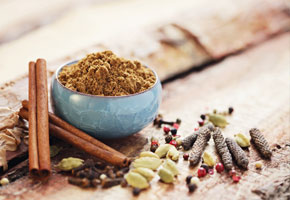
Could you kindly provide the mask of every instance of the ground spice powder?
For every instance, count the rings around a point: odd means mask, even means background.
[[[65,66],[59,74],[58,79],[64,86],[72,90],[88,94],[104,96],[120,96],[138,93],[146,90],[152,87],[156,81],[156,78],[152,70],[144,66],[139,61],[131,61],[117,56],[110,51],[103,51],[105,52],[93,53],[88,55],[77,63],[69,66]]]

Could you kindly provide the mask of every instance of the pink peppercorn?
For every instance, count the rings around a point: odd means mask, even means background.
[[[165,127],[164,125],[163,130],[167,135],[170,131],[170,128],[166,126]]]
[[[194,131],[198,131],[199,130],[198,126],[197,128],[194,128]]]
[[[176,147],[177,145],[177,144],[176,140],[171,140],[169,144],[170,144]]]
[[[217,163],[215,169],[216,167],[216,171],[219,173],[220,173],[224,171],[224,167],[222,163]]]
[[[178,123],[174,123],[173,126],[174,128],[178,129],[180,125]]]
[[[230,176],[232,176],[236,175],[236,172],[233,168],[229,173]]]
[[[233,175],[232,178],[235,183],[238,183],[240,181],[241,177],[237,175]]]
[[[184,160],[188,160],[189,156],[189,154],[188,153],[184,153],[183,156]]]
[[[159,147],[159,145],[158,141],[152,141],[151,143],[151,147],[153,145],[158,145]]]
[[[208,173],[211,175],[215,174],[214,173],[214,170],[212,169],[208,169]]]
[[[200,127],[204,125],[204,121],[203,120],[199,120],[198,123]]]
[[[206,176],[207,173],[205,169],[201,167],[198,169],[198,176],[199,178],[202,177]]]

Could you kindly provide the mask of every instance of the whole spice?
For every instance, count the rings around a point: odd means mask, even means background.
[[[201,116],[200,114],[200,118],[203,120],[207,119],[206,118],[206,115],[202,114]]]
[[[236,175],[236,171],[233,169],[229,171],[229,174],[232,178],[232,176]]]
[[[219,154],[224,165],[227,170],[231,170],[233,168],[233,164],[232,157],[227,146],[223,136],[220,129],[218,128],[217,127],[213,133],[213,137],[214,141],[218,154]]]
[[[165,141],[166,143],[170,143],[172,140],[172,135],[170,134],[165,137]]]
[[[231,114],[233,113],[234,109],[233,107],[229,107],[228,109],[228,113]]]
[[[171,128],[170,131],[173,136],[175,136],[177,133],[177,129],[175,128]]]
[[[188,153],[184,153],[183,156],[184,160],[188,160],[189,156],[189,154]]]
[[[150,146],[150,151],[153,152],[154,152],[158,149],[159,145],[158,144],[154,144]]]
[[[123,179],[120,184],[122,188],[123,187],[127,187],[128,183],[127,183],[126,179],[123,178]]]
[[[179,151],[174,147],[172,147],[172,149],[171,147],[167,153],[166,158],[168,158],[174,161],[177,161],[179,158]]]
[[[141,190],[142,189],[136,188],[133,189],[133,194],[134,196],[138,196],[140,194]]]
[[[235,183],[238,183],[240,181],[241,177],[236,175],[233,175],[232,178]]]
[[[182,145],[182,139],[181,138],[177,138],[176,140],[177,146],[178,147]]]
[[[197,174],[198,172],[198,176],[199,178],[202,177],[206,176],[207,173],[205,169],[201,167],[199,168]]]
[[[179,175],[179,171],[175,163],[176,162],[171,161],[173,160],[167,159],[166,160],[162,166],[164,166],[162,167],[168,170],[172,172],[171,173],[175,176]]]
[[[179,124],[178,123],[174,123],[173,126],[175,129],[179,129]]]
[[[176,121],[176,123],[180,125],[182,121],[180,120],[182,119],[177,118]]]
[[[211,135],[210,134],[211,132],[209,128],[205,127],[200,129],[198,136],[192,148],[192,152],[191,150],[189,160],[190,161],[190,165],[193,166],[197,165],[199,163],[202,153],[204,150],[208,141],[209,141]]]
[[[190,183],[188,186],[189,192],[191,193],[195,191],[197,187],[197,185],[193,183]]]
[[[247,168],[249,161],[245,153],[241,148],[233,139],[227,138],[225,139],[226,143],[231,153],[235,159],[235,160],[240,167],[247,169]]]
[[[96,179],[96,178],[92,180],[91,181],[91,185],[94,187],[96,187],[101,184],[101,180],[100,179]]]
[[[128,173],[124,176],[128,184],[132,186],[133,187],[135,187],[141,189],[148,188],[149,186],[148,182],[147,182],[146,178],[145,178],[141,175],[138,173],[134,172],[130,172]]]
[[[216,126],[221,128],[225,128],[228,124],[228,123],[226,119],[223,115],[217,114],[209,114],[209,121],[213,123]]]
[[[78,158],[68,157],[70,158],[65,158],[60,161],[56,167],[61,170],[64,171],[69,171],[82,165],[84,161],[84,160]]]
[[[256,128],[252,128],[249,132],[250,132],[251,139],[254,144],[258,150],[262,155],[264,157],[268,159],[271,158],[272,154],[272,152],[270,148],[268,143],[263,135],[260,131],[260,130]]]
[[[203,163],[200,167],[204,168],[206,171],[207,173],[209,169],[209,166],[208,165]]]
[[[109,188],[120,184],[123,179],[124,178],[117,178],[113,179],[109,178],[106,178],[101,181],[102,188]]]
[[[7,178],[2,178],[0,181],[0,185],[4,186],[9,184],[9,179]]]
[[[236,134],[234,138],[235,138],[235,140],[239,146],[243,147],[243,148],[251,146],[250,145],[250,141],[248,137],[241,133],[237,133],[239,134]]]
[[[201,128],[204,124],[204,121],[203,120],[199,120],[198,123]]]
[[[263,162],[259,161],[255,163],[255,165],[256,169],[262,169],[263,164],[261,163]]]
[[[170,128],[166,126],[164,126],[163,129],[164,133],[167,134],[170,132]]]
[[[161,158],[165,157],[170,148],[174,147],[173,146],[169,144],[162,144],[164,145],[160,145],[156,150],[155,153]]]
[[[213,175],[214,174],[214,170],[213,169],[209,169],[208,172],[208,174]]]
[[[174,146],[175,148],[177,146],[177,142],[175,140],[171,140],[169,143],[169,144]]]
[[[203,159],[204,163],[208,165],[209,167],[213,167],[215,164],[216,163],[213,157],[213,155],[206,151],[205,151],[203,155]]]
[[[190,180],[190,184],[195,184],[197,187],[200,183],[200,181],[198,177],[192,177]]]
[[[72,90],[88,94],[104,96],[122,96],[141,92],[150,88],[154,85],[156,78],[152,70],[144,66],[139,61],[131,61],[117,56],[110,51],[103,51],[105,52],[93,53],[88,55],[77,63],[70,66],[65,66],[59,74],[58,79],[64,86]]]
[[[174,177],[173,173],[169,170],[164,168],[161,168],[158,172],[158,174],[161,180],[166,183],[172,183],[174,181]]]
[[[185,150],[189,150],[193,145],[197,138],[197,132],[194,132],[194,133],[190,135],[183,139],[182,144],[183,149]]]
[[[219,173],[220,173],[224,171],[224,167],[222,163],[217,163],[215,169],[216,167],[216,171]]]
[[[87,178],[83,178],[69,177],[68,180],[69,183],[75,185],[85,188],[90,186],[90,182]]]
[[[154,170],[155,170],[161,165],[162,161],[162,160],[152,157],[142,157],[137,159],[133,162],[133,166],[136,168],[141,167],[148,168]]]
[[[193,177],[190,175],[189,174],[186,178],[186,181],[187,185],[190,184],[191,180]]]
[[[154,173],[151,169],[139,167],[140,168],[136,168],[131,171],[134,172],[138,173],[147,179],[148,182],[152,180],[153,179],[155,174]]]
[[[140,155],[140,157],[153,157],[159,159],[159,156],[158,155],[154,153],[149,151],[144,151],[146,152],[141,152]]]

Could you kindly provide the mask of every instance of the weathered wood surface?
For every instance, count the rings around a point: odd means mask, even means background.
[[[23,74],[27,69],[26,65],[29,60],[33,60],[39,57],[45,57],[50,65],[57,66],[62,62],[82,57],[88,53],[106,49],[110,49],[122,56],[136,58],[155,68],[161,79],[165,79],[181,71],[186,71],[192,67],[229,54],[261,41],[270,36],[289,29],[290,23],[289,19],[288,6],[283,0],[254,0],[240,1],[222,0],[214,6],[210,0],[193,1],[189,0],[180,2],[173,0],[142,0],[138,1],[129,0],[111,1],[100,4],[93,4],[89,6],[79,7],[66,12],[53,22],[32,31],[16,40],[0,45],[0,63],[1,69],[0,82],[5,82]],[[56,9],[51,12],[47,8],[43,14],[54,16],[57,9],[63,10],[68,1],[58,5],[55,1],[49,1],[51,6]],[[36,6],[36,11],[31,13],[34,20],[42,17],[37,11],[42,10],[40,6]],[[18,23],[23,24],[20,12],[17,20],[11,22],[11,26]],[[4,20],[6,11],[1,13]],[[39,23],[27,20],[32,24]]]
[[[261,197],[251,191],[262,188],[277,195],[282,195],[283,197],[275,196],[279,199],[289,199],[289,191],[279,192],[273,189],[289,179],[290,162],[289,115],[289,101],[290,97],[289,90],[289,75],[290,51],[289,46],[290,34],[285,34],[241,54],[230,57],[218,64],[210,67],[198,73],[194,73],[164,86],[163,100],[161,111],[167,119],[174,119],[178,117],[183,119],[179,132],[183,136],[192,132],[201,113],[208,111],[214,108],[222,110],[231,104],[235,109],[233,116],[229,118],[230,125],[223,130],[224,135],[231,137],[238,132],[248,134],[248,130],[253,127],[257,127],[262,130],[274,151],[271,161],[262,160],[264,167],[261,171],[257,171],[254,166],[254,162],[262,159],[252,146],[247,153],[250,160],[249,170],[242,172],[242,180],[237,184],[233,184],[230,178],[224,174],[217,174],[203,178],[197,191],[193,195],[188,194],[184,179],[189,174],[196,174],[196,168],[192,169],[188,168],[188,163],[181,158],[178,163],[181,174],[173,186],[158,182],[158,176],[152,181],[151,188],[140,194],[139,199],[188,199],[196,198],[203,199],[260,199]],[[130,188],[123,189],[118,186],[107,190],[97,189],[81,189],[67,183],[66,177],[54,172],[48,183],[33,183],[28,177],[24,177],[6,187],[0,189],[1,199],[115,199],[133,199]],[[164,138],[162,131],[150,126],[136,135],[116,141],[108,141],[109,144],[130,156],[135,156],[143,149],[148,150],[149,146],[147,139],[154,135],[160,138]],[[70,155],[83,157],[84,153],[69,147],[65,147],[60,156],[53,159],[53,164],[62,158]],[[214,151],[212,138],[207,148],[208,151]],[[260,195],[264,195],[265,190],[260,190]],[[278,143],[282,148],[276,148]]]

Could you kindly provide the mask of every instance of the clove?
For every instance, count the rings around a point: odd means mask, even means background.
[[[102,188],[108,188],[118,185],[122,182],[123,178],[118,178],[112,179],[110,178],[106,178],[101,181]]]

